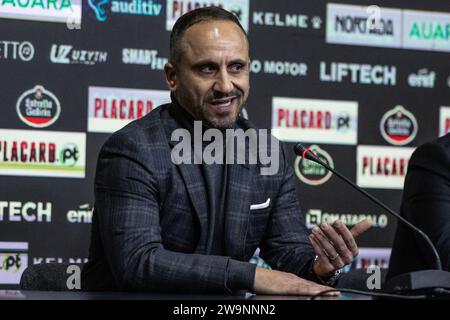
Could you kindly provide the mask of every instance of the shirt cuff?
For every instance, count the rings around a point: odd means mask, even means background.
[[[226,286],[229,292],[234,292],[240,290],[247,290],[253,292],[254,278],[255,277],[256,265],[248,262],[244,262],[232,259],[229,259],[227,270],[227,279]]]

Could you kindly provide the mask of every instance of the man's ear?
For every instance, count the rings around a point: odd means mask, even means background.
[[[166,80],[166,82],[169,88],[172,92],[176,90],[177,84],[177,80],[175,68],[173,64],[171,63],[166,63],[165,67],[164,65],[164,69]]]

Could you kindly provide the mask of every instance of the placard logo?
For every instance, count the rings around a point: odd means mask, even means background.
[[[409,160],[415,148],[407,147],[396,147],[390,146],[386,147],[378,146],[357,145],[357,173],[356,178],[358,186],[367,188],[388,189],[402,189],[404,184],[404,179],[406,175],[408,166]]]
[[[20,279],[23,272],[28,266],[28,242],[0,242],[0,285],[3,284],[11,285],[20,283]]]
[[[132,121],[141,118],[158,106],[170,102],[170,91],[162,90],[151,90],[124,88],[102,87],[89,86],[88,125],[88,132],[113,132],[120,129]]]
[[[280,140],[284,141],[295,142],[301,141],[305,142],[321,144],[336,144],[355,145],[357,141],[358,103],[351,101],[328,100],[312,99],[278,97],[272,97],[272,134]]]
[[[440,121],[439,136],[443,136],[449,133],[450,131],[450,107],[442,106],[440,109]]]
[[[234,14],[239,20],[244,30],[248,31],[249,19],[249,0],[198,0],[194,1],[186,0],[167,0],[167,4],[166,13],[167,17],[166,22],[166,27],[167,31],[170,31],[178,18],[184,14],[198,8],[212,6],[221,7]]]
[[[0,129],[0,175],[25,176],[60,177],[85,178],[86,144],[86,133],[49,131],[23,130]]]

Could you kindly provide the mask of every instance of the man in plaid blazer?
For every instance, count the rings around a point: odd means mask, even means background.
[[[352,233],[339,221],[332,226],[325,224],[308,236],[296,196],[293,171],[284,150],[276,149],[278,169],[273,175],[260,174],[261,164],[236,164],[217,165],[174,163],[173,151],[177,144],[172,138],[174,131],[184,128],[192,132],[192,120],[201,120],[204,128],[249,130],[254,128],[250,122],[238,116],[248,96],[249,78],[248,39],[238,20],[224,9],[206,8],[192,11],[179,19],[173,29],[171,36],[170,62],[165,67],[166,79],[172,95],[172,103],[159,107],[143,118],[130,124],[110,137],[100,152],[95,181],[95,205],[89,261],[82,272],[83,288],[87,290],[132,290],[178,292],[233,292],[239,290],[247,290],[262,294],[314,294],[330,288],[322,284],[331,284],[336,270],[351,262],[358,251],[353,237],[364,230],[366,226],[360,226]],[[259,246],[262,257],[274,270],[264,269],[248,262]]]

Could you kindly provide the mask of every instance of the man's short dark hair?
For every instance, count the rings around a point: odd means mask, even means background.
[[[178,62],[182,54],[182,39],[185,32],[188,28],[198,23],[205,21],[229,21],[234,23],[239,26],[247,40],[247,35],[237,17],[232,13],[220,7],[206,7],[193,10],[181,16],[174,25],[170,37],[170,63]]]

